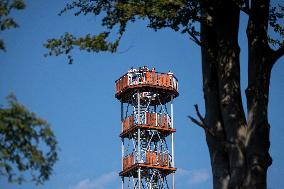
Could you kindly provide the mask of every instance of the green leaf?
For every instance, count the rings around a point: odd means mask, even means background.
[[[52,169],[57,159],[57,150],[58,150],[56,138],[49,125],[48,122],[43,119],[38,117],[35,113],[31,112],[24,106],[18,102],[14,94],[10,94],[7,98],[9,106],[5,108],[1,107],[0,112],[0,175],[6,175],[9,181],[20,183],[25,180],[20,173],[23,172],[30,173],[32,180],[38,184],[41,184],[48,179],[52,173]]]

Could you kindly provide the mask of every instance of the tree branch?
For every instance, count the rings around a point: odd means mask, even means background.
[[[191,121],[205,130],[207,130],[206,125],[205,127],[204,123],[202,123],[202,122],[197,120],[194,118],[190,116],[187,117],[191,120]]]
[[[197,104],[194,105],[198,118],[204,123],[205,123],[205,119],[204,118],[201,114],[199,110],[199,108]]]
[[[197,44],[197,45],[202,46],[202,44],[200,40],[191,32],[187,29],[185,31],[190,35],[190,39]]]
[[[210,135],[214,137],[215,136],[212,130],[207,126],[206,127],[205,121],[201,114],[200,113],[199,109],[197,104],[194,105],[196,112],[196,113],[200,121],[199,121],[191,116],[188,116],[189,119],[194,123],[204,129],[205,132],[210,134]]]
[[[238,6],[238,7],[241,11],[248,15],[250,15],[250,13],[249,0],[244,0],[242,5],[241,3],[240,5],[240,2],[235,0],[232,1]]]
[[[275,62],[284,55],[284,45],[282,45],[278,50],[274,51],[274,56],[273,56],[275,60]]]

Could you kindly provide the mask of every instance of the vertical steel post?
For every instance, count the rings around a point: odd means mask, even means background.
[[[122,172],[123,170],[123,166],[124,152],[124,138],[120,139],[122,140],[122,145],[121,146],[122,152],[121,156],[122,154],[121,160],[121,165],[122,163],[121,168]]]
[[[137,94],[138,95],[137,99],[138,101],[138,112],[137,110],[138,114],[138,118],[137,116],[138,122],[138,153],[137,151],[138,155],[138,161],[140,164],[141,158],[141,153],[140,148],[141,144],[140,137],[140,126],[141,122],[140,113],[140,92],[139,90]]]
[[[141,189],[141,167],[139,167],[138,170],[138,189]]]
[[[123,172],[123,166],[124,152],[124,138],[122,138],[121,141],[122,142],[121,147],[122,152],[121,156],[122,154],[121,161],[121,169]],[[121,102],[121,124],[122,128],[121,129],[123,133],[123,102]],[[122,189],[124,189],[124,177],[122,177],[122,181],[121,185]]]
[[[172,130],[174,128],[174,124],[172,123],[174,123],[173,112],[173,95],[171,95],[171,124]]]
[[[172,158],[172,167],[175,167],[174,152],[174,133],[172,133],[171,136],[171,142]],[[171,125],[172,129],[174,128],[174,124],[173,109],[173,95],[171,95]],[[175,176],[173,172],[172,174],[172,189],[176,188],[175,187]]]
[[[137,93],[138,97],[137,96],[138,104],[138,148],[137,146],[138,150],[138,163],[141,163],[141,150],[140,152],[141,148],[140,133],[140,123],[141,125],[140,118],[140,93],[139,89]],[[141,169],[139,166],[138,171],[138,189],[141,189]]]
[[[124,115],[123,110],[124,112],[123,107],[123,102],[121,102],[121,132],[123,132],[123,115],[124,117],[123,113]]]

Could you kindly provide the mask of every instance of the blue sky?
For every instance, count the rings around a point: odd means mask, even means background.
[[[97,54],[74,51],[75,65],[68,65],[65,57],[50,57],[46,58],[42,55],[47,52],[42,45],[46,39],[58,36],[68,31],[78,34],[97,33],[102,29],[99,23],[99,19],[91,16],[74,17],[70,12],[60,17],[56,15],[64,5],[65,1],[50,0],[46,1],[40,0],[34,1],[28,0],[26,10],[14,14],[21,28],[1,33],[1,37],[5,38],[7,53],[0,53],[0,103],[5,105],[5,97],[11,92],[15,93],[20,102],[43,118],[49,121],[57,137],[60,146],[59,159],[54,168],[54,173],[49,180],[42,186],[36,186],[30,182],[20,185],[7,183],[6,178],[0,178],[0,188],[11,189],[37,188],[44,189],[115,189],[120,187],[120,179],[117,175],[120,169],[120,140],[118,136],[120,129],[120,103],[114,98],[115,88],[114,81],[131,67],[137,67],[146,65],[150,67],[154,66],[159,71],[164,72],[173,71],[179,80],[180,90],[180,96],[175,100],[174,105],[175,126],[177,130],[175,137],[175,161],[178,169],[176,183],[176,188],[206,189],[212,188],[210,161],[203,131],[188,120],[186,115],[195,115],[193,104],[199,104],[201,111],[204,112],[203,101],[200,56],[200,49],[186,36],[167,29],[156,32],[145,28],[145,22],[139,22],[129,25],[126,33],[116,54],[104,53]],[[282,57],[274,67],[271,80],[269,112],[269,118],[271,125],[271,154],[273,158],[273,164],[269,170],[268,181],[269,188],[277,189],[284,188],[284,153],[283,149],[284,139],[283,114],[284,100],[284,66]],[[240,34],[242,81],[242,91],[246,86],[247,81],[246,70],[246,43],[245,30],[246,18],[242,17]]]

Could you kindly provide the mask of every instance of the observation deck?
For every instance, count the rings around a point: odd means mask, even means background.
[[[134,115],[131,115],[122,120],[122,131],[120,135],[120,137],[127,138],[131,138],[131,135],[137,131],[137,129],[146,130],[155,130],[160,132],[163,137],[167,137],[169,135],[174,132],[176,132],[176,129],[171,128],[171,119],[169,115],[167,114],[152,113],[148,112],[144,112],[144,119],[141,124],[139,124],[135,123],[134,119]],[[155,140],[155,138],[152,139]]]
[[[178,81],[176,77],[171,72],[165,73],[155,72],[155,69],[149,70],[146,66],[137,70],[135,69],[131,69],[125,74],[115,81],[116,85],[116,92],[115,97],[119,100],[124,103],[128,103],[132,97],[133,90],[140,90],[140,92],[149,92],[154,91],[160,95],[160,100],[162,104],[164,104],[170,101],[172,95],[175,99],[179,95],[178,88]],[[154,101],[151,103],[159,103]]]
[[[166,175],[170,174],[176,171],[177,169],[171,166],[171,156],[165,153],[159,153],[150,151],[146,151],[145,155],[145,159],[140,161],[140,163],[138,163],[135,159],[134,153],[131,154],[123,158],[123,170],[118,174],[121,176],[126,176],[126,177],[130,176],[137,177],[137,169],[141,167],[142,173],[142,177],[143,175],[143,169],[146,175],[146,173],[148,169],[154,169],[162,171]]]
[[[179,95],[178,88],[178,80],[171,72],[165,73],[156,72],[154,68],[150,70],[145,66],[136,70],[132,68],[115,82],[116,87],[115,96],[121,103],[121,132],[119,135],[121,139],[121,161],[122,165],[120,174],[122,181],[122,189],[170,189],[170,184],[172,185],[172,189],[174,189],[174,174],[176,171],[174,160],[174,134],[177,130],[174,128],[173,105],[173,99]],[[168,178],[172,174],[172,179],[171,184]]]

